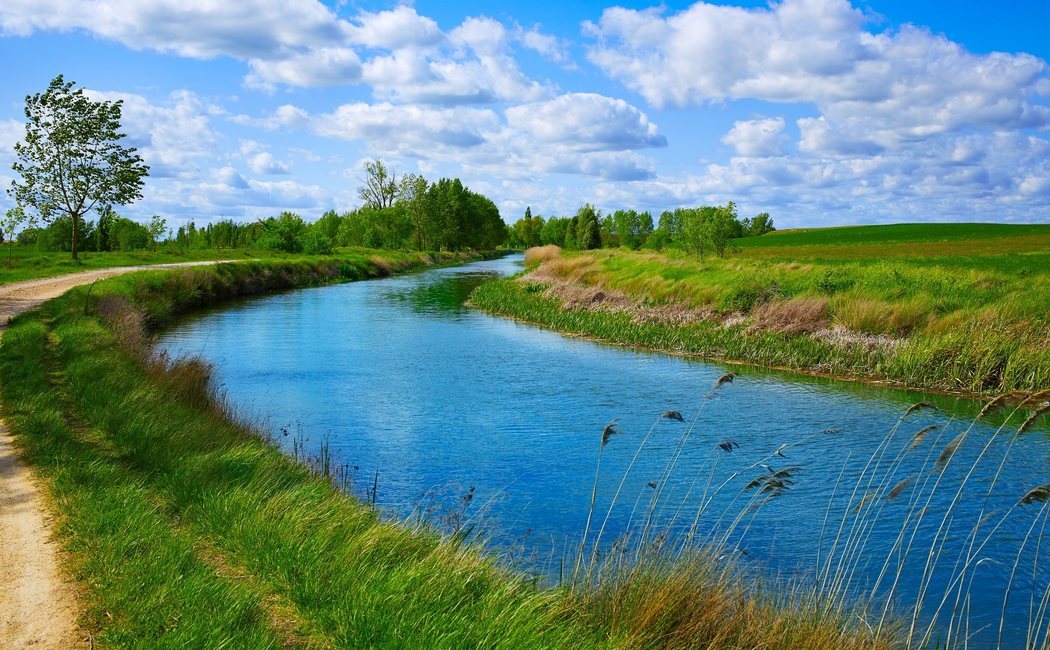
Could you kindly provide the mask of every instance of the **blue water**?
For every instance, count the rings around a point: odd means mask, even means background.
[[[615,505],[599,547],[606,552],[627,530],[638,541],[655,491],[662,496],[652,511],[651,540],[683,541],[704,498],[711,499],[699,520],[697,536],[706,540],[726,538],[727,551],[769,574],[815,576],[816,556],[846,558],[852,594],[874,590],[884,597],[898,570],[895,560],[876,590],[877,578],[909,512],[917,513],[934,481],[939,481],[892,597],[906,608],[917,599],[932,539],[946,540],[931,573],[921,622],[931,619],[953,579],[961,551],[973,549],[959,606],[953,591],[936,620],[943,639],[953,611],[966,614],[972,642],[980,646],[996,642],[1005,586],[1014,572],[1003,645],[1024,645],[1034,610],[1050,585],[1050,563],[1035,564],[1036,538],[1047,515],[1042,503],[1011,507],[1031,488],[1050,481],[1050,438],[1043,423],[1019,438],[1012,435],[1023,417],[1012,420],[993,438],[1006,413],[976,423],[943,474],[932,471],[946,443],[971,425],[980,403],[616,348],[481,314],[462,306],[472,289],[486,279],[520,271],[520,256],[392,278],[317,288],[244,301],[185,321],[162,338],[160,346],[175,355],[201,355],[215,364],[217,384],[242,411],[288,446],[298,437],[313,454],[327,444],[336,462],[349,467],[357,495],[374,492],[379,506],[393,516],[425,516],[435,524],[481,531],[494,552],[526,569],[557,577],[584,531],[603,428],[614,419],[618,431],[603,449],[592,541],[629,462],[651,426],[653,430]],[[861,506],[868,514],[863,546],[843,547],[855,520],[848,515],[865,493],[878,491],[861,474],[889,432],[897,435],[876,467],[887,487],[910,476],[912,481],[893,501],[882,491]],[[775,499],[758,498],[743,486],[766,471],[757,462],[773,468],[801,467]],[[974,459],[990,439],[990,446],[943,528],[944,514]],[[891,463],[917,430],[929,425],[941,425],[895,465]],[[924,399],[937,405],[899,420],[907,406]],[[695,420],[671,475],[663,470]],[[990,512],[973,545],[966,533]],[[687,423],[659,417],[666,410],[680,410]],[[739,373],[734,382],[711,388],[728,371]],[[737,444],[730,453],[716,446],[727,439]],[[990,497],[987,489],[1006,455]],[[832,545],[845,515],[839,545]],[[1035,524],[1026,547],[1019,544]]]

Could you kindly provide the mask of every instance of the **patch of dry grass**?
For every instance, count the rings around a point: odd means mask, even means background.
[[[544,246],[530,248],[525,251],[524,256],[524,260],[527,266],[543,263],[561,256],[561,247],[552,244]]]
[[[753,329],[775,331],[795,334],[810,333],[826,328],[829,324],[828,309],[828,299],[824,297],[797,297],[788,300],[769,302],[756,306],[751,313]]]

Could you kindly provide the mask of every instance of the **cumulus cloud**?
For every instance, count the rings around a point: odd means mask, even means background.
[[[348,140],[362,140],[373,150],[388,153],[416,152],[423,157],[436,148],[460,148],[477,146],[485,141],[484,131],[497,128],[499,121],[497,114],[491,110],[465,107],[444,108],[421,106],[403,106],[386,103],[371,104],[359,102],[341,106],[334,112],[318,116],[313,121],[313,129],[320,135]]]
[[[655,209],[670,206],[736,200],[745,214],[768,210],[784,225],[833,225],[851,223],[883,223],[909,220],[1000,221],[1027,222],[1050,210],[1050,142],[1034,135],[1002,131],[991,133],[940,134],[896,150],[871,154],[842,155],[831,158],[805,154],[770,157],[738,155],[723,163],[710,163],[698,171],[626,184],[599,184],[594,191],[602,205],[639,205]]]
[[[172,92],[164,102],[157,104],[138,94],[115,92],[102,92],[88,89],[86,93],[95,100],[122,101],[122,125],[127,137],[124,142],[139,149],[139,153],[150,167],[150,176],[155,177],[174,176],[191,172],[198,160],[210,156],[218,137],[212,127],[210,115],[213,111],[192,92],[183,90]]]
[[[330,86],[357,82],[361,79],[362,71],[361,62],[353,49],[339,47],[335,48],[321,48],[292,54],[285,58],[274,60],[252,59],[249,63],[251,71],[244,81],[250,87],[272,90],[277,83],[295,86],[307,87]]]
[[[0,120],[0,159],[5,161],[14,158],[14,144],[21,141],[25,134],[25,126],[23,122],[15,120]]]
[[[541,143],[556,143],[585,150],[620,150],[667,146],[667,140],[641,111],[622,100],[591,93],[568,93],[550,100],[511,107],[506,110],[507,121],[510,126],[528,134]]]
[[[543,33],[540,26],[536,25],[529,29],[525,29],[515,24],[514,35],[515,40],[528,49],[535,51],[548,61],[564,64],[568,67],[573,67],[568,49],[568,44],[552,35]]]
[[[0,5],[0,34],[25,36],[38,31],[83,31],[137,50],[150,50],[203,59],[225,56],[247,62],[249,71],[244,80],[247,87],[272,91],[278,84],[297,87],[313,87],[369,83],[379,99],[406,102],[457,103],[533,100],[546,95],[546,88],[522,74],[512,54],[511,45],[517,43],[553,58],[561,57],[560,43],[535,29],[509,32],[503,24],[488,18],[469,18],[445,34],[434,20],[405,5],[379,12],[362,11],[347,21],[317,0],[218,2],[199,0],[82,1],[78,0],[9,0]]]
[[[748,156],[772,156],[784,154],[783,143],[785,139],[782,133],[786,122],[780,117],[753,120],[736,121],[732,129],[720,140],[725,144],[733,147],[739,155]]]
[[[271,153],[267,152],[260,152],[251,156],[247,161],[250,169],[257,174],[279,175],[288,173],[288,167],[283,163],[275,159]]]
[[[501,114],[493,110],[462,106],[448,107],[357,102],[344,105],[332,112],[308,117],[311,131],[324,137],[363,142],[369,150],[388,157],[406,157],[458,165],[498,177],[519,179],[552,173],[561,173],[624,180],[649,179],[656,173],[653,161],[634,150],[666,146],[666,140],[642,112],[623,101],[594,94],[568,94],[548,101],[510,107]]]
[[[43,0],[6,0],[0,7],[0,29],[3,33],[23,36],[42,30],[68,31],[84,30],[136,50],[150,49],[197,58],[209,58],[223,55],[243,59],[272,57],[275,52],[283,53],[298,45],[334,46],[347,37],[346,26],[323,4],[315,0],[288,0],[277,3],[264,0],[249,0],[233,2],[150,0],[121,1]]]
[[[348,30],[350,39],[354,42],[371,48],[393,50],[409,47],[428,47],[436,45],[444,40],[444,35],[433,19],[419,15],[411,6],[401,5],[392,10],[376,12],[362,12]]]
[[[544,86],[526,77],[517,66],[510,49],[511,38],[506,26],[489,18],[468,18],[449,33],[441,48],[403,47],[385,55],[377,55],[363,64],[363,79],[372,86],[377,97],[383,100],[406,103],[458,104],[503,101],[528,101],[546,96],[550,92]]]
[[[668,15],[662,10],[607,9],[597,23],[587,23],[586,32],[597,39],[588,55],[591,61],[657,106],[689,106],[734,99],[815,104],[828,122],[822,136],[826,142],[852,148],[869,141],[885,148],[903,140],[969,128],[1044,128],[1050,121],[1050,109],[1031,100],[1034,94],[1046,92],[1047,62],[1026,54],[974,54],[944,37],[908,24],[894,32],[872,33],[865,29],[865,15],[846,0],[785,0],[768,8],[750,9],[699,2],[682,11]],[[848,142],[848,133],[860,134],[860,144]]]

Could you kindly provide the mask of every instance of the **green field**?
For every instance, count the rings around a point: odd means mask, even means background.
[[[78,261],[72,260],[69,252],[38,252],[32,246],[6,245],[0,246],[0,285],[22,281],[114,267],[217,260],[270,259],[287,259],[302,257],[273,251],[233,249],[190,249],[184,252],[163,248],[157,251],[106,252],[81,252]]]
[[[565,254],[547,262],[528,277],[545,292],[528,291],[512,280],[481,287],[472,300],[479,308],[622,344],[834,375],[892,381],[911,387],[982,394],[1011,390],[1036,390],[1050,386],[1050,226],[1008,226],[989,224],[936,224],[859,227],[790,231],[734,241],[736,247],[724,258],[710,256],[700,259],[677,250],[663,253],[604,250]]]
[[[978,240],[983,241],[1008,237],[1050,236],[1050,225],[1037,224],[947,223],[916,223],[887,225],[792,229],[772,232],[760,237],[739,239],[734,242],[741,249],[793,246],[812,246],[874,244],[950,242]]]

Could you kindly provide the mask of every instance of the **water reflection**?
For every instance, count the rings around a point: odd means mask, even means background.
[[[702,504],[707,504],[697,526],[707,536],[727,535],[750,557],[776,571],[812,570],[816,549],[829,554],[834,535],[821,534],[823,521],[838,522],[857,502],[828,506],[852,488],[890,430],[898,437],[881,468],[895,467],[894,483],[909,478],[911,486],[894,499],[876,498],[880,515],[870,523],[863,551],[857,548],[859,583],[872,586],[923,486],[960,480],[967,465],[990,440],[989,459],[1011,450],[997,479],[995,463],[977,472],[971,482],[980,492],[995,482],[995,497],[962,500],[944,537],[943,557],[955,557],[967,544],[964,521],[1009,511],[1033,484],[1048,481],[1050,451],[1045,428],[1016,439],[998,432],[996,420],[978,422],[946,471],[933,473],[939,451],[968,426],[979,405],[966,400],[745,367],[734,367],[600,345],[468,310],[461,304],[480,281],[521,270],[520,256],[374,281],[313,289],[250,300],[184,322],[161,341],[173,354],[202,353],[213,362],[231,397],[255,418],[306,432],[314,449],[326,438],[336,459],[355,466],[358,492],[370,490],[378,474],[376,497],[383,508],[406,517],[421,509],[436,519],[456,517],[455,502],[474,487],[470,516],[500,549],[515,549],[541,570],[554,566],[584,530],[601,431],[613,419],[621,432],[604,449],[596,512],[603,517],[642,440],[647,440],[612,512],[603,538],[610,543],[644,517],[654,488],[664,496],[651,515],[657,528],[687,534]],[[971,603],[974,630],[997,617],[1016,546],[1039,509],[1022,510],[998,528],[981,553],[998,559],[980,564]],[[729,526],[757,492],[742,487],[768,470],[799,467],[790,490],[750,511],[741,525]],[[906,602],[920,587],[926,556],[917,554],[903,566],[897,594]],[[1018,599],[1007,630],[1009,640],[1024,639],[1027,599]],[[1047,584],[1047,568],[1032,571],[1031,564],[1014,588]],[[940,519],[931,518],[921,525],[917,545],[937,534]],[[938,406],[899,420],[906,406],[922,399]],[[909,437],[928,426],[940,427],[912,451]],[[740,377],[712,392],[716,379],[731,369]],[[930,507],[944,506],[955,494],[944,490]],[[681,411],[685,424],[659,416],[667,410]],[[929,590],[934,593],[948,579],[939,573]],[[674,472],[665,474],[668,459],[678,454]],[[726,439],[736,443],[730,453],[717,446]],[[720,492],[715,487],[735,476]]]

